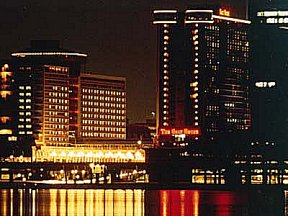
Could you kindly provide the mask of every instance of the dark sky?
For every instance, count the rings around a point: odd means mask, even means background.
[[[127,78],[128,106],[128,118],[132,121],[144,121],[155,108],[156,72],[157,57],[156,42],[156,27],[152,25],[152,13],[153,9],[172,9],[176,8],[184,10],[193,5],[222,3],[219,4],[224,5],[229,5],[232,9],[232,14],[237,14],[236,16],[244,17],[245,11],[245,0],[228,0],[224,1],[206,0],[192,0],[188,1],[184,0],[80,0],[1,0],[0,27],[1,31],[0,38],[0,58],[8,58],[11,52],[21,50],[30,46],[30,40],[37,39],[49,39],[60,40],[63,48],[84,52],[88,54],[88,61],[87,70],[101,74],[123,76]]]

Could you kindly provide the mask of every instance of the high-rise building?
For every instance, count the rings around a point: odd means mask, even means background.
[[[79,78],[79,98],[78,102],[79,106],[78,125],[78,129],[76,132],[79,142],[83,143],[98,140],[120,140],[126,139],[126,79],[122,77],[108,76],[92,74],[82,74]]]
[[[43,152],[52,147],[53,151],[56,151],[57,147],[62,147],[72,146],[69,144],[93,144],[100,140],[104,141],[121,140],[126,140],[126,79],[122,77],[108,76],[86,73],[85,69],[86,57],[88,55],[60,48],[58,41],[32,41],[31,48],[21,52],[12,53],[12,59],[11,63],[15,72],[15,80],[14,89],[10,88],[12,72],[7,72],[8,66],[4,65],[1,74],[3,78],[1,95],[7,96],[14,95],[14,100],[1,101],[0,105],[5,107],[7,102],[15,101],[15,112],[13,115],[7,108],[7,113],[17,117],[13,121],[17,142],[25,144],[28,149],[32,145],[36,146],[33,151],[35,155],[39,158]],[[3,112],[3,119],[1,114],[1,119],[6,122],[11,118]],[[12,136],[9,129],[10,137]]]
[[[288,54],[286,48],[288,45],[288,5],[287,1],[273,0],[269,1],[251,1],[250,8],[250,19],[252,20],[251,31],[251,63],[252,67],[251,80],[252,116],[252,122],[253,140],[252,145],[267,146],[276,146],[282,150],[282,152],[287,152],[287,145],[288,139],[287,135],[288,125],[288,114],[287,110],[288,106],[288,89],[287,85],[288,79],[287,75],[288,71]]]
[[[71,108],[69,106],[70,94],[77,94],[78,89],[71,84],[71,89],[69,79],[73,80],[73,77],[78,77],[85,64],[87,55],[80,53],[60,48],[59,41],[31,41],[31,47],[23,51],[12,53],[12,60],[15,71],[15,77],[18,88],[16,92],[18,99],[18,133],[19,141],[25,142],[28,145],[34,144],[39,145],[57,145],[62,146],[69,144],[69,113]]]
[[[158,78],[157,101],[157,126],[160,146],[184,146],[195,143],[221,143],[226,141],[231,143],[230,135],[240,134],[247,131],[251,126],[248,89],[249,85],[249,53],[248,30],[250,21],[232,17],[229,10],[222,8],[218,10],[202,9],[191,9],[181,12],[174,10],[154,10],[154,22],[158,28]]]
[[[0,156],[9,156],[12,152],[17,150],[16,146],[17,142],[16,130],[15,129],[16,115],[16,111],[15,106],[16,108],[15,91],[15,81],[14,77],[15,75],[12,68],[11,69],[10,61],[3,63],[1,61],[0,70],[1,68],[0,75],[0,135],[1,151]]]

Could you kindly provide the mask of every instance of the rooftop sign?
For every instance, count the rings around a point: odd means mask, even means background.
[[[219,15],[226,16],[230,17],[230,10],[225,9],[221,8],[219,8]]]

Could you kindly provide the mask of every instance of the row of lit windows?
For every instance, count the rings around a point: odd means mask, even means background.
[[[211,111],[207,110],[205,113],[205,116],[208,117],[213,117],[211,116],[216,117],[214,116],[219,117],[220,116],[220,112],[218,111]]]
[[[86,95],[82,95],[82,99],[87,99],[91,100],[95,99],[93,100],[112,101],[121,102],[125,102],[125,98],[121,97],[123,98],[116,97],[112,97],[96,96]]]
[[[47,124],[49,123],[45,124],[45,128],[50,129],[67,129],[68,131],[69,128],[67,124],[63,125],[59,124]]]
[[[60,112],[62,111],[54,112],[56,111],[51,111],[47,112],[46,110],[45,115],[45,116],[48,115],[49,117],[52,116],[61,116],[63,119],[63,114],[65,116],[69,116],[69,115],[68,111]]]
[[[31,92],[26,92],[26,94],[22,92],[19,92],[19,96],[20,96],[24,97],[22,96],[31,97]]]
[[[64,142],[68,142],[68,138],[56,137],[51,137],[47,136],[49,137],[45,137],[45,140],[52,141],[59,141],[62,142],[60,141]]]
[[[49,68],[48,66],[49,70],[57,71],[68,72],[68,68],[67,67],[53,66],[49,66]]]
[[[29,134],[33,134],[33,132],[31,131],[19,131],[19,135]]]
[[[207,128],[207,130],[205,131],[210,132],[217,132],[219,130],[216,128]]]
[[[86,117],[83,116],[87,116],[87,118],[91,118],[92,118],[92,116],[97,119],[104,119],[111,120],[109,119],[114,120],[120,120],[124,118],[124,117],[122,118],[118,116],[112,115],[101,115],[95,114],[97,115],[93,114],[82,114],[82,117],[86,118]]]
[[[232,62],[243,63],[248,63],[248,58],[247,57],[239,56],[231,56],[230,58]]]
[[[30,122],[31,122],[31,118],[24,118],[26,119],[22,118],[19,118],[19,122],[25,122],[23,121]]]
[[[28,103],[31,103],[31,99],[25,99],[27,100],[21,99],[19,99],[20,104],[21,103],[26,103],[24,102]]]
[[[215,31],[219,31],[220,30],[219,26],[213,25],[205,25],[205,29],[214,30]]]
[[[32,128],[32,125],[30,124],[26,124],[28,125],[18,125],[18,128]]]
[[[27,116],[31,116],[31,112],[19,112],[20,117],[21,116],[26,115]]]
[[[68,123],[68,119],[60,118],[48,118],[48,121],[46,122],[51,122],[54,123],[52,122],[59,123]]]
[[[31,90],[31,86],[19,86],[20,91],[21,90],[26,90],[24,89],[28,90]]]
[[[106,94],[104,95],[120,96],[125,96],[125,92],[121,91],[123,92],[117,91],[103,90],[89,89],[83,88],[82,91],[83,93],[87,93],[92,94],[92,93],[97,94],[102,94],[100,95]]]
[[[107,115],[90,114],[88,112],[88,114],[85,113],[80,115],[82,116],[80,117],[85,118],[95,118],[93,119],[100,118],[105,118],[105,115],[108,119],[110,117],[112,119],[121,120],[125,120],[125,116],[121,116]]]
[[[52,86],[52,90],[55,91],[63,91],[61,92],[65,91],[63,92],[68,92],[69,88],[68,90],[68,87],[58,86]]]
[[[63,110],[68,110],[68,106],[60,105],[49,105],[48,108],[50,109]]]
[[[210,105],[206,106],[207,111],[208,110],[215,111],[219,111],[219,106],[215,105]]]
[[[96,112],[99,113],[97,112],[103,111],[104,113],[104,109],[98,108],[90,108],[82,107],[82,111],[85,112],[94,112],[92,113]],[[110,113],[115,114],[125,114],[125,110],[120,110],[118,109],[114,110],[116,109],[112,109],[111,108]]]
[[[20,105],[22,106],[19,106],[19,109],[31,109],[31,106],[30,105],[24,106]]]
[[[95,106],[99,107],[97,106],[103,107],[122,108],[124,109],[125,108],[125,104],[113,103],[102,103],[90,101],[83,101],[80,103],[84,106]]]
[[[65,135],[64,136],[68,135],[68,131],[65,131],[61,130],[63,131],[53,130],[47,130],[46,129],[45,134],[54,135],[58,135],[56,136],[63,135],[61,136]]]
[[[22,70],[31,71],[32,68],[30,67],[19,67],[19,70]]]
[[[52,100],[52,98],[48,98],[48,102],[51,103],[62,103],[66,104],[70,101],[62,99],[57,99],[53,98]]]
[[[215,42],[207,42],[207,45],[208,47],[219,48],[220,44]]]
[[[50,92],[47,94],[51,97],[58,97],[59,99],[59,97],[63,98],[67,98],[69,96],[68,93],[62,93],[54,92]]]
[[[121,115],[125,114],[125,110],[123,109],[126,107],[122,107],[122,110],[116,109],[118,110],[114,109],[110,109],[96,108],[83,108],[82,106],[82,112],[92,112],[89,114],[101,113],[101,114],[103,113],[114,114],[118,113],[116,114],[123,114]],[[121,107],[120,105],[119,108]],[[88,110],[91,109],[90,111]]]
[[[119,128],[107,127],[103,127],[87,126],[82,126],[81,129],[83,131],[98,131],[113,132],[123,132],[123,133],[125,132],[125,128]]]
[[[104,121],[88,120],[82,120],[82,124],[85,125],[100,125],[98,124],[103,125],[104,123]],[[121,121],[123,122],[106,121],[106,125],[113,127],[119,126],[120,128],[120,126],[125,127],[126,123],[125,125],[125,122]]]
[[[97,133],[93,132],[95,133],[89,132],[81,132],[80,135],[84,137],[90,137],[105,138],[115,138],[124,139],[125,137],[125,135],[123,134],[119,134],[103,133]]]

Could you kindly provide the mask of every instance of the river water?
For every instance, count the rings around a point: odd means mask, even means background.
[[[228,191],[179,190],[161,190],[117,189],[93,189],[89,190],[79,189],[40,189],[36,190],[28,189],[0,189],[0,216],[32,215],[43,216],[71,216],[75,215],[83,216],[85,215],[90,216],[94,215],[105,216],[113,215],[124,216],[135,216],[186,216],[190,215],[199,216],[210,216],[214,215],[221,216],[247,216],[245,215],[258,216],[268,215],[275,216],[286,215],[285,211],[288,205],[288,192],[283,192],[283,196],[277,198],[269,193],[264,193],[260,191],[237,191],[232,192]]]

